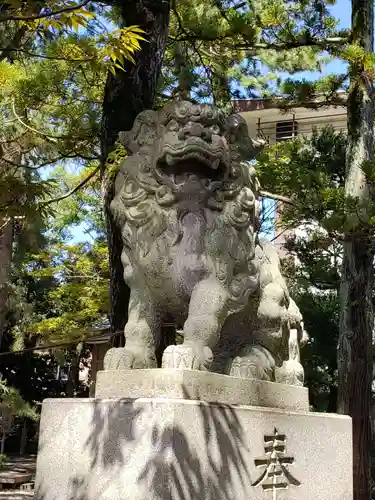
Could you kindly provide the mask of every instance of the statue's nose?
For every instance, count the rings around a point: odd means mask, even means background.
[[[207,141],[207,142],[211,142],[212,138],[212,134],[210,130],[205,128],[202,124],[195,122],[190,122],[183,127],[180,131],[178,135],[179,139],[183,140],[189,137],[194,137],[201,138]]]

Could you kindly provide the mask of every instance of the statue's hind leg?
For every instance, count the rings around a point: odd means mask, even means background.
[[[133,289],[130,296],[128,320],[124,330],[125,336],[125,347],[121,348],[113,348],[108,351],[104,359],[104,370],[125,369],[157,368],[157,363],[155,354],[156,346],[159,340],[160,332],[160,317],[158,308],[150,296],[147,289]]]
[[[164,352],[162,364],[163,368],[195,369],[196,370],[208,370],[213,360],[212,349],[218,342],[223,324],[228,314],[228,295],[226,291],[218,281],[214,278],[210,278],[197,284],[194,289],[190,300],[188,316],[183,328],[184,340],[183,344],[175,346],[169,346]]]

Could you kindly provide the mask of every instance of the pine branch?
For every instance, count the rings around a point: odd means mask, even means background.
[[[71,139],[75,136],[57,136],[51,135],[39,130],[32,127],[22,120],[22,119],[18,114],[15,108],[15,99],[13,98],[11,102],[12,106],[12,111],[15,117],[19,122],[19,123],[32,132],[41,136],[45,137],[46,140],[54,144],[57,144],[59,140],[66,140]],[[77,137],[74,139],[84,140],[88,140],[92,138],[83,136],[78,138]],[[8,141],[11,142],[13,141]]]
[[[268,198],[286,203],[290,205],[293,205],[294,203],[292,199],[288,197],[281,195],[275,194],[267,191],[261,190],[259,190],[259,195],[263,197]]]
[[[335,97],[328,97],[323,100],[319,101],[314,100],[308,101],[301,101],[295,100],[294,102],[286,100],[284,101],[279,101],[277,107],[284,111],[289,111],[296,107],[316,110],[330,106],[337,107],[347,107],[347,102],[346,98],[337,96]]]
[[[246,42],[242,44],[235,44],[233,47],[237,49],[244,50],[248,50],[252,47],[258,50],[273,50],[278,51],[287,50],[304,47],[318,47],[322,49],[327,49],[331,45],[337,46],[338,45],[343,45],[349,41],[345,38],[341,37],[331,37],[333,38],[319,39],[313,38],[305,40],[275,43],[259,43],[251,44],[251,42]]]
[[[270,50],[281,51],[294,49],[304,47],[317,47],[323,50],[329,49],[329,46],[339,46],[349,42],[346,37],[332,37],[332,38],[320,39],[312,38],[305,40],[297,40],[288,42],[272,43],[254,43],[250,41],[239,43],[235,43],[228,46],[229,49],[245,50],[249,51],[254,50]],[[172,41],[183,41],[187,42],[196,41],[215,42],[226,41],[236,35],[233,33],[219,37],[203,35],[204,34],[195,35],[184,32],[185,36],[169,37]]]
[[[75,154],[65,154],[62,152],[60,152],[60,156],[46,160],[36,166],[26,165],[28,164],[23,164],[15,162],[10,159],[2,157],[0,158],[0,162],[3,161],[8,164],[17,168],[24,168],[30,170],[37,170],[44,167],[55,164],[59,161],[67,159],[74,159],[78,158],[83,159],[89,161],[98,160],[100,156],[94,156],[88,157],[90,156],[80,155],[79,153]]]
[[[273,242],[289,230],[291,229],[289,227],[285,227],[287,228],[284,228],[281,232],[274,236],[271,240],[271,242]]]
[[[230,21],[227,16],[224,8],[220,0],[215,0],[215,2],[214,2],[220,13],[223,19],[230,25]]]
[[[42,14],[27,16],[4,16],[0,17],[0,22],[11,21],[31,21],[55,16],[64,13],[70,12],[81,9],[83,7],[88,4],[92,0],[84,0],[83,2],[74,6],[66,7],[55,11],[47,12]]]
[[[45,137],[49,142],[56,143],[58,142],[56,138],[50,137],[49,135],[42,132],[30,126],[22,120],[20,116],[18,114],[15,108],[15,99],[13,98],[11,102],[12,106],[12,111],[15,117],[20,123],[22,125],[26,128],[32,132]]]
[[[232,8],[238,10],[240,9],[248,6],[248,2],[246,1],[244,1],[237,5],[232,6]]]
[[[41,203],[40,205],[46,206],[63,200],[71,196],[86,185],[100,170],[100,165],[99,165],[83,180],[76,186],[73,189],[66,193],[56,198],[51,199]]]
[[[6,218],[4,223],[0,226],[0,234],[1,236],[3,232],[6,227],[11,223],[12,219],[10,218]]]

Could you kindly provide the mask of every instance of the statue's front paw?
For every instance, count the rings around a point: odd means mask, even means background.
[[[157,364],[154,352],[147,347],[143,346],[126,345],[125,347],[117,348],[112,348],[108,350],[104,358],[104,370],[116,370],[135,369],[156,368]]]
[[[202,348],[194,345],[180,344],[182,345],[172,345],[167,347],[164,352],[162,360],[162,368],[170,368],[192,370],[208,370],[213,358],[211,349],[206,346]]]
[[[123,347],[118,348],[113,348],[109,349],[105,355],[103,364],[104,366],[104,370],[115,370],[128,369],[132,367],[133,360],[134,356],[127,350]]]
[[[274,375],[275,363],[273,358],[269,352],[264,348],[260,346],[250,346],[243,349],[239,356],[234,358],[229,368],[228,373],[231,376],[239,378],[252,379],[271,381],[274,379]]]
[[[303,386],[304,382],[304,370],[302,366],[298,361],[293,360],[289,360],[283,362],[282,366],[275,369],[275,376],[276,382],[289,385],[298,386]]]

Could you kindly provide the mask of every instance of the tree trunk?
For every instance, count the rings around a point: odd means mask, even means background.
[[[28,432],[27,418],[24,418],[22,429],[21,437],[20,442],[20,454],[21,456],[25,454],[27,442]]]
[[[1,443],[0,450],[0,454],[3,455],[5,450],[5,443],[6,437],[5,428],[4,426],[2,433]]]
[[[8,283],[10,275],[13,253],[13,245],[14,229],[12,220],[8,222],[6,216],[5,218],[3,212],[0,217],[0,350],[6,324],[6,318],[8,310]],[[17,49],[23,42],[26,34],[29,28],[25,25],[20,27],[14,32],[13,36],[4,47],[0,51],[0,61],[6,60],[11,63],[15,62],[13,49]],[[17,144],[8,144],[8,147],[1,146],[0,151],[0,176],[5,174],[10,165],[5,162],[1,161],[1,157],[6,154],[7,158],[11,158],[17,163],[21,163],[21,157],[20,146]],[[9,199],[9,193],[0,193],[0,204],[5,207]],[[9,5],[5,2],[0,2],[0,9],[4,17],[9,9]]]
[[[8,285],[10,274],[12,259],[13,231],[13,225],[11,221],[8,222],[4,217],[0,217],[0,291],[0,348],[6,325],[6,318],[8,310],[8,300],[9,292]]]
[[[357,210],[348,207],[348,217],[351,222],[351,229],[345,235],[340,293],[341,301],[340,330],[338,352],[339,383],[338,390],[338,412],[351,415],[353,423],[353,460],[354,500],[371,500],[371,396],[372,374],[372,339],[373,321],[372,300],[373,278],[373,261],[374,253],[368,233],[368,205],[372,195],[364,167],[366,163],[373,160],[373,141],[374,111],[371,73],[365,70],[363,59],[351,64],[350,72],[351,82],[348,98],[348,139],[345,192],[348,200],[356,200]],[[373,5],[371,0],[352,0],[352,42],[361,45],[367,54],[373,52]]]
[[[328,400],[327,408],[327,412],[330,413],[335,413],[337,405],[337,399],[338,395],[337,388],[336,386],[332,385],[330,389]]]
[[[71,350],[71,362],[66,388],[67,397],[71,398],[75,397],[76,391],[79,381],[79,367],[80,353],[78,353],[75,346]]]
[[[102,162],[102,178],[104,177],[106,160],[117,139],[119,132],[129,130],[138,114],[143,110],[152,108],[156,97],[158,81],[161,71],[168,32],[170,4],[170,0],[113,0],[105,3],[115,6],[119,9],[123,24],[127,26],[137,25],[145,31],[147,42],[141,43],[141,51],[135,55],[135,64],[125,61],[125,72],[117,71],[115,76],[108,72],[104,97],[101,136]],[[114,222],[109,210],[109,206],[114,194],[113,182],[105,187],[105,196],[104,209],[106,214],[111,276],[110,290],[111,300],[111,329],[113,333],[123,331],[127,318],[127,312],[129,296],[129,290],[123,279],[123,269],[121,261],[122,241],[120,232]],[[114,337],[115,345],[120,340],[123,344],[123,336],[118,335]]]

